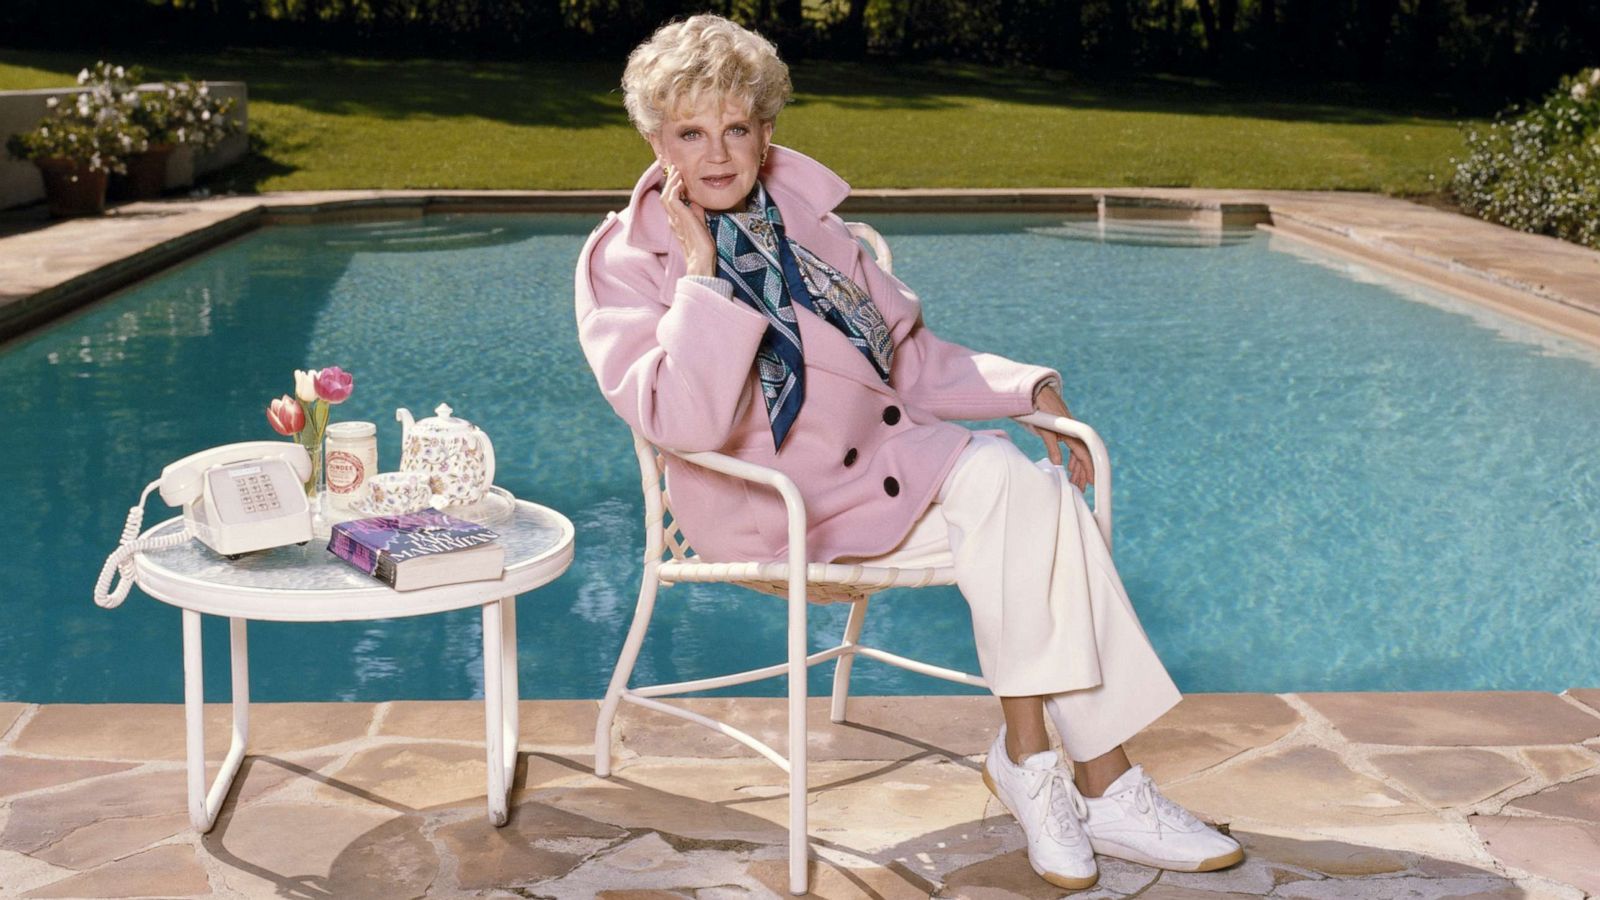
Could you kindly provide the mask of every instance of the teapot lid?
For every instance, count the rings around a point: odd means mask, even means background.
[[[417,421],[413,427],[422,429],[428,432],[452,432],[470,429],[472,424],[466,420],[452,416],[453,409],[446,403],[442,403],[435,408],[435,416]]]

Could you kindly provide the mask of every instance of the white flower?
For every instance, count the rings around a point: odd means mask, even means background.
[[[1573,100],[1581,102],[1587,99],[1589,91],[1589,85],[1580,82],[1573,85],[1571,89],[1571,96]]]
[[[119,79],[125,77],[125,69],[121,66],[116,66],[113,70],[115,76]]]
[[[1590,71],[1589,84],[1592,86],[1600,87],[1600,66]]]
[[[211,118],[211,113],[208,109],[204,111],[202,111],[201,116],[202,121],[209,121]]]
[[[90,78],[90,71],[86,68],[78,72],[77,81],[78,84],[84,84],[88,82]]]
[[[200,96],[208,96],[209,92],[209,86],[203,83],[198,87],[198,92]]]
[[[317,397],[315,382],[320,370],[295,370],[294,374],[296,386],[296,395],[301,401],[309,403],[315,401]]]
[[[59,106],[59,97],[51,97],[47,98],[46,103],[47,108],[54,109]]]

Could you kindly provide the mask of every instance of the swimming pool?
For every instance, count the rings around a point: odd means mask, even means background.
[[[1600,353],[1434,292],[1260,233],[1208,247],[1089,241],[1081,227],[1045,216],[872,216],[895,249],[896,272],[921,292],[931,326],[954,340],[1062,369],[1072,409],[1108,439],[1117,478],[1116,557],[1151,638],[1184,690],[1548,689],[1600,682],[1592,628],[1600,587],[1600,475],[1590,463],[1600,437]],[[339,364],[355,374],[356,392],[335,418],[377,421],[383,468],[398,464],[397,405],[420,414],[445,400],[496,438],[500,485],[566,512],[578,528],[577,558],[567,576],[520,602],[525,697],[601,696],[635,602],[643,540],[636,470],[626,429],[602,401],[577,345],[571,303],[572,262],[595,217],[471,215],[392,223],[265,228],[10,345],[0,355],[0,389],[13,435],[0,466],[11,533],[0,657],[0,699],[42,702],[167,701],[181,698],[178,612],[137,593],[114,612],[93,607],[90,587],[137,493],[172,459],[214,444],[271,437],[262,412],[297,367]],[[252,696],[263,700],[469,697],[481,694],[477,615],[463,613],[399,621],[252,627]],[[778,601],[733,589],[684,584],[664,592],[635,677],[654,683],[782,660],[784,620]],[[884,594],[866,628],[873,643],[946,665],[976,669],[965,603],[952,588]],[[865,661],[854,670],[857,693],[936,693],[964,689]],[[843,626],[844,609],[812,608],[814,641],[831,640]],[[227,655],[208,654],[208,696],[226,697]],[[220,647],[227,630],[215,620],[205,638]],[[147,523],[173,512],[152,499]],[[824,689],[829,666],[813,670],[813,690]],[[732,692],[781,691],[780,681]]]

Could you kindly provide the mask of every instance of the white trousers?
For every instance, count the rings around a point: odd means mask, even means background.
[[[958,587],[970,606],[980,670],[995,696],[1042,696],[1068,756],[1079,761],[1095,758],[1117,747],[1175,705],[1181,697],[1142,629],[1087,502],[1061,469],[1045,460],[1033,463],[1008,439],[976,432],[942,485],[937,498],[898,547],[876,558],[840,560],[903,567],[954,566]]]

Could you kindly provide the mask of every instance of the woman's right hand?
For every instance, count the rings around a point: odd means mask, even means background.
[[[1043,440],[1051,463],[1063,467],[1070,482],[1082,492],[1094,479],[1094,470],[1091,455],[1086,444],[1079,438],[1060,434],[1035,426],[1025,426]],[[1035,410],[1057,416],[1072,418],[1059,389],[1049,382],[1043,382],[1036,391],[1034,402]],[[1060,447],[1063,443],[1067,447],[1068,453],[1064,461]]]
[[[687,275],[716,277],[716,255],[715,246],[705,220],[705,210],[699,204],[687,200],[681,172],[673,166],[665,166],[666,178],[660,197],[672,231],[684,252]]]

